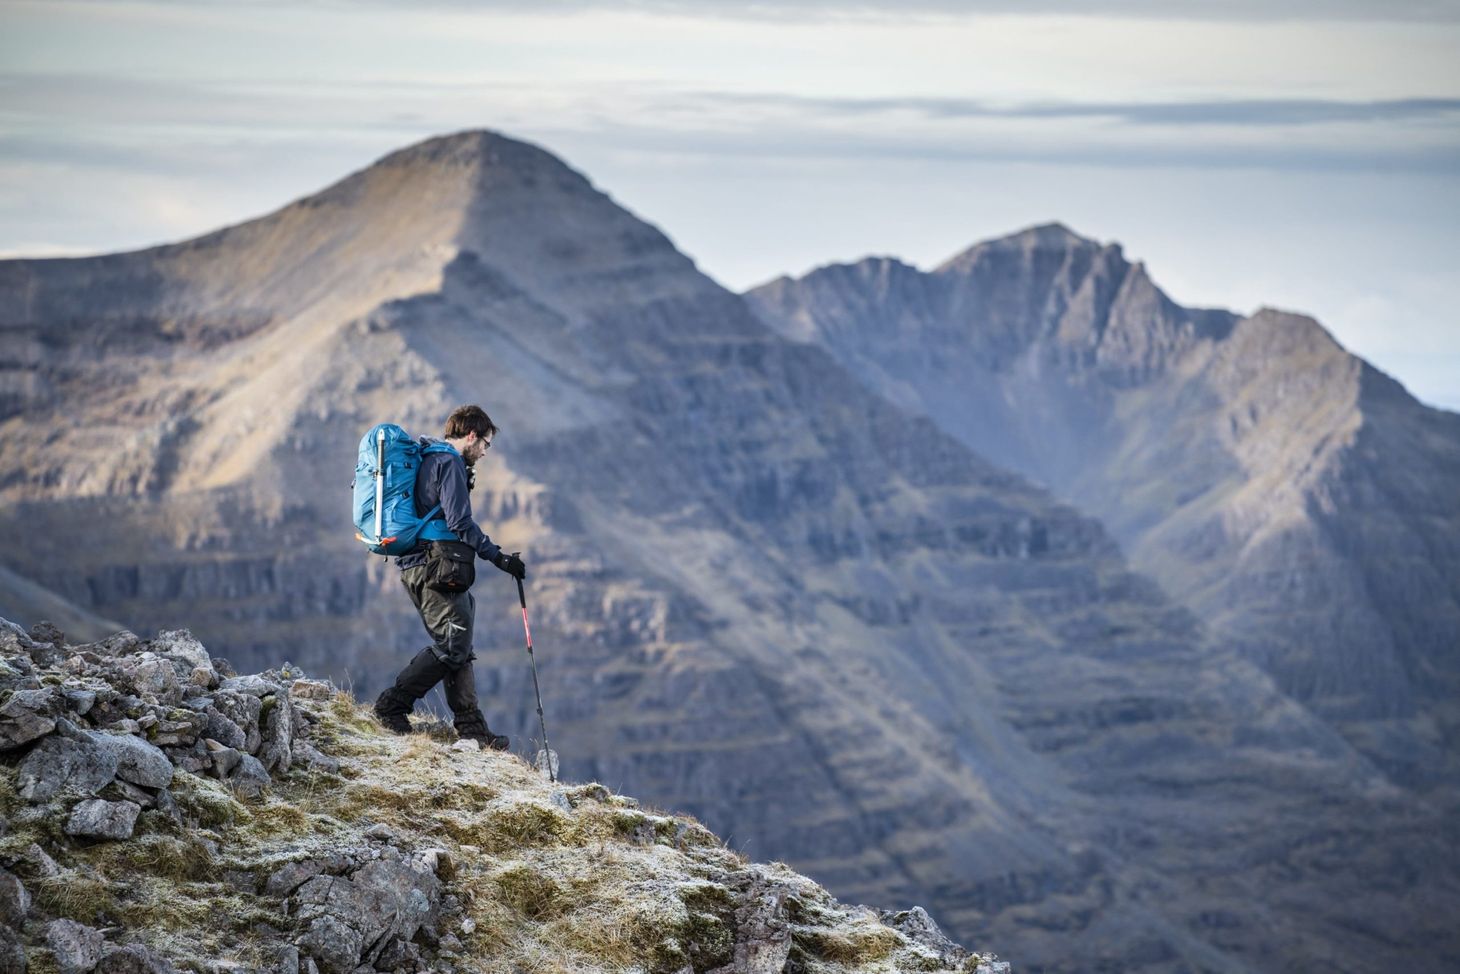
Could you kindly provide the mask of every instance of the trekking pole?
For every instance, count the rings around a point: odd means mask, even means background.
[[[516,578],[522,612],[527,650],[531,664],[536,702],[543,742],[543,749],[539,756],[539,762],[546,767],[551,782],[556,782],[553,754],[548,741],[533,648],[530,631],[524,585],[522,578]]]

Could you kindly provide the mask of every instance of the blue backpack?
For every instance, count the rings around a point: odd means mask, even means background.
[[[433,443],[423,447],[398,425],[383,422],[371,428],[360,441],[353,490],[356,538],[375,554],[396,556],[408,553],[422,540],[458,540],[447,526],[439,504],[422,517],[417,517],[414,500],[416,478],[423,456],[430,453],[458,451],[446,443]]]

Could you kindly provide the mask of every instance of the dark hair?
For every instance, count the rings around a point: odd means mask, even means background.
[[[475,431],[480,439],[494,436],[499,429],[479,405],[463,405],[453,410],[446,420],[444,436],[448,439],[459,439]]]

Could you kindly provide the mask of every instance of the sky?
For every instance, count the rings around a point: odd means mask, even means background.
[[[708,275],[736,290],[833,262],[887,254],[928,269],[979,241],[1052,220],[1126,249],[1178,303],[1250,312],[1266,305],[1315,315],[1340,341],[1433,405],[1460,411],[1460,0],[1212,0],[908,0],[791,0],[785,3],[432,0],[0,0],[0,257],[69,255],[133,249],[192,236],[271,211],[418,139],[468,128],[490,128],[550,150],[676,242]]]

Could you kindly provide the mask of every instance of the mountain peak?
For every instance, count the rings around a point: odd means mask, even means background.
[[[1016,253],[1028,255],[1043,252],[1067,253],[1086,250],[1099,250],[1104,246],[1098,241],[1081,236],[1058,221],[1026,228],[1010,235],[979,242],[952,257],[936,268],[935,272],[964,268],[977,261],[980,257],[994,253],[1007,254]],[[1116,255],[1120,253],[1120,245],[1110,245]]]
[[[473,129],[427,139],[395,151],[379,160],[369,168],[412,166],[451,167],[487,165],[504,167],[517,172],[538,171],[571,172],[570,168],[553,154],[528,142],[511,138],[490,129]]]

